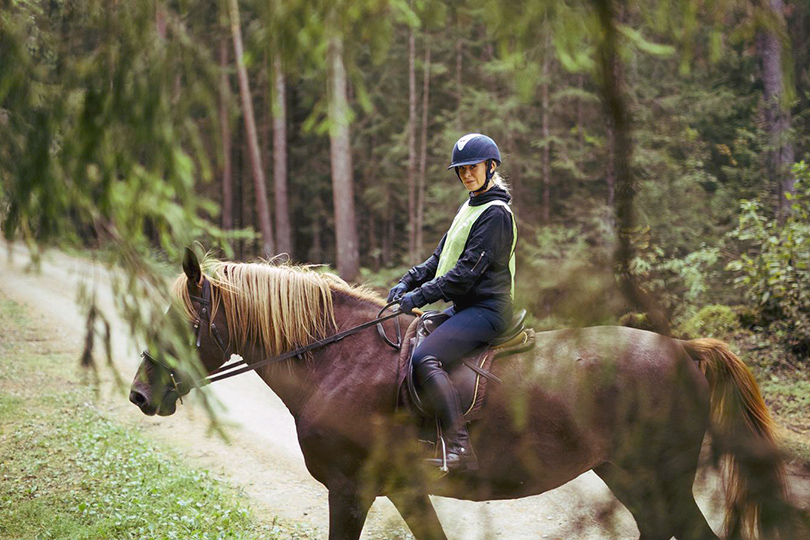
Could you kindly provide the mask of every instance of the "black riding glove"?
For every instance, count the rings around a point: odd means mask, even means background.
[[[400,301],[400,311],[406,314],[410,314],[414,308],[421,307],[425,303],[422,296],[421,292],[417,289],[416,291],[410,292],[401,297]]]
[[[399,300],[408,290],[408,286],[401,282],[398,282],[395,286],[390,289],[387,299],[388,303]]]

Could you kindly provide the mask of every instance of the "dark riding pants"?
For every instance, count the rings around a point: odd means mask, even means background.
[[[420,364],[424,358],[432,356],[440,360],[444,366],[454,363],[478,347],[489,342],[505,330],[510,321],[505,315],[487,308],[474,306],[455,313],[453,308],[444,311],[452,316],[426,337],[413,354],[413,361],[414,369],[418,374]]]
[[[452,308],[446,311],[452,316],[424,339],[414,353],[413,360],[414,373],[423,393],[423,406],[439,418],[447,445],[448,456],[454,456],[458,467],[463,463],[469,468],[477,468],[476,460],[471,447],[462,412],[458,394],[445,370],[446,366],[458,361],[476,348],[489,342],[506,329],[508,321],[504,315],[485,307],[473,306],[453,314]]]

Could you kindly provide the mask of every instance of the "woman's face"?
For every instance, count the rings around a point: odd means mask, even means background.
[[[467,189],[472,192],[479,190],[486,182],[486,162],[480,162],[473,165],[464,165],[457,167],[458,175],[465,187]]]

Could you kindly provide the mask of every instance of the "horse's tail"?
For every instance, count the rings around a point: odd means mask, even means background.
[[[730,538],[761,536],[763,529],[767,536],[778,526],[787,496],[785,469],[776,440],[776,426],[770,415],[755,379],[743,361],[732,352],[726,343],[715,339],[705,338],[682,342],[690,356],[698,362],[710,385],[710,400],[712,447],[726,474],[726,529]]]

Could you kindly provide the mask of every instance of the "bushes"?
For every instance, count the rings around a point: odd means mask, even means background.
[[[781,222],[768,214],[765,206],[759,201],[742,201],[738,226],[731,236],[742,244],[741,254],[726,267],[736,273],[735,286],[744,292],[745,297],[756,309],[761,324],[777,336],[779,340],[798,350],[810,349],[810,169],[803,161],[793,168],[796,177],[795,192],[791,197],[792,204],[791,213]]]
[[[686,322],[683,329],[685,334],[692,338],[703,337],[708,337],[721,338],[740,329],[740,322],[738,316],[730,306],[712,304],[704,307],[700,310]]]

